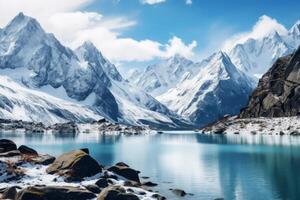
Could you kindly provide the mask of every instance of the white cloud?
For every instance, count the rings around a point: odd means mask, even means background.
[[[42,0],[29,0],[25,1],[13,0],[8,1],[4,0],[0,0],[0,12],[2,17],[0,19],[0,26],[6,25],[17,13],[22,11],[27,15],[34,17],[40,22],[47,32],[53,33],[63,44],[74,48],[80,45],[87,40],[92,41],[102,52],[106,57],[116,63],[127,61],[148,61],[154,58],[161,57],[171,56],[177,53],[189,57],[193,55],[193,50],[196,45],[195,41],[186,45],[180,38],[174,37],[166,44],[162,44],[159,42],[148,39],[136,40],[132,38],[122,36],[122,31],[137,24],[137,22],[123,17],[114,17],[107,18],[99,13],[95,12],[86,12],[80,11],[83,7],[94,1],[92,0]]]
[[[259,18],[259,19],[257,23],[253,26],[251,31],[236,34],[229,39],[225,41],[222,47],[223,50],[227,51],[236,44],[245,42],[246,41],[251,38],[256,39],[261,39],[269,34],[274,33],[272,32],[277,31],[280,35],[284,35],[287,33],[287,29],[281,24],[277,22],[277,20],[265,15],[264,15]]]
[[[192,4],[192,0],[186,0],[186,4],[189,5],[191,5]]]
[[[175,36],[171,39],[170,39],[168,44],[166,45],[165,50],[165,57],[169,57],[175,55],[175,54],[179,54],[187,58],[193,58],[195,54],[194,53],[193,51],[196,46],[197,46],[197,42],[196,41],[192,41],[192,43],[188,44],[186,44],[182,41],[183,40]]]
[[[144,4],[147,4],[152,5],[165,2],[167,0],[142,0],[140,1]]]
[[[0,0],[0,11],[1,15],[0,20],[0,27],[4,26],[15,16],[21,11],[28,15],[33,16],[43,23],[47,20],[48,17],[56,13],[74,11],[85,6],[93,1],[93,0],[51,0],[8,0],[10,1],[4,0]]]

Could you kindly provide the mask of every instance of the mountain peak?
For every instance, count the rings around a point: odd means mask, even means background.
[[[18,32],[23,29],[26,28],[30,31],[36,30],[43,31],[43,30],[38,21],[35,19],[31,17],[25,15],[23,14],[25,13],[21,12],[17,15],[16,15],[4,29],[7,33],[13,33]]]
[[[291,28],[289,31],[290,34],[296,35],[300,35],[300,20],[298,20]]]

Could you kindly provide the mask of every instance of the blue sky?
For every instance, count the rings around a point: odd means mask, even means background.
[[[132,37],[139,40],[149,38],[165,43],[174,35],[184,39],[187,43],[195,39],[198,43],[198,50],[201,51],[201,47],[206,46],[212,37],[221,35],[225,38],[238,32],[248,31],[262,15],[266,15],[276,19],[288,28],[292,26],[299,18],[300,0],[194,0],[191,5],[186,5],[184,0],[170,0],[153,5],[142,4],[137,0],[101,0],[95,2],[86,8],[91,11],[97,11],[104,14],[104,16],[113,16],[122,15],[137,20],[137,25],[122,33],[126,37]]]
[[[121,67],[123,71],[133,67],[143,67],[160,59],[166,58],[175,54],[179,54],[195,60],[199,60],[220,49],[230,42],[235,38],[259,37],[260,33],[267,33],[274,29],[282,33],[288,29],[299,19],[300,1],[296,0],[73,0],[45,0],[41,1],[33,0],[0,0],[0,27],[4,27],[18,12],[22,12],[37,19],[47,32],[53,33],[61,42],[67,46],[75,48],[88,39],[93,42],[109,60]],[[186,5],[186,1],[193,2]]]

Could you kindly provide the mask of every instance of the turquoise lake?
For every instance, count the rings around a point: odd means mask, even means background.
[[[212,200],[218,198],[223,198],[227,200],[293,200],[300,199],[300,137],[282,136],[243,136],[237,135],[231,136],[209,135],[203,135],[191,132],[168,132],[163,134],[140,136],[105,136],[97,134],[86,134],[82,133],[74,135],[30,134],[20,133],[0,133],[0,138],[11,139],[19,145],[24,143],[42,153],[48,153],[56,156],[73,149],[89,148],[91,155],[101,164],[109,166],[121,161],[125,162],[133,168],[141,171],[140,176],[149,176],[151,181],[160,185],[152,190],[158,191],[170,199],[179,199]],[[193,194],[185,197],[175,197],[168,188],[178,188]]]

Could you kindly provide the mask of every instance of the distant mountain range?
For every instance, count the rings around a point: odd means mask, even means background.
[[[275,31],[259,39],[249,39],[245,42],[236,44],[230,50],[217,52],[200,62],[194,62],[179,55],[163,60],[156,64],[149,66],[143,71],[133,71],[126,81],[113,64],[109,62],[91,42],[86,42],[74,50],[64,46],[51,34],[45,32],[37,20],[20,13],[5,27],[0,30],[0,114],[0,118],[25,119],[31,121],[41,121],[45,123],[51,123],[70,120],[84,122],[102,118],[118,123],[137,125],[149,125],[153,127],[179,129],[203,126],[224,116],[237,114],[247,103],[250,95],[254,89],[260,76],[265,73],[278,58],[293,53],[300,43],[300,22],[296,23],[285,35],[281,35]]]
[[[195,63],[185,58],[177,56],[148,67],[142,72],[136,71],[134,76],[131,76],[130,81],[139,87],[147,91],[172,110],[176,112],[180,115],[190,119],[193,123],[202,126],[226,115],[238,114],[241,108],[245,107],[251,93],[255,87],[259,79],[271,66],[279,57],[288,55],[295,51],[300,43],[300,20],[286,34],[282,35],[275,31],[258,39],[249,39],[242,43],[238,43],[226,52],[218,52],[200,62]]]
[[[74,51],[64,46],[57,40],[53,34],[46,33],[35,19],[20,13],[5,27],[0,32],[0,76],[9,76],[10,82],[13,80],[22,87],[26,87],[26,93],[15,90],[16,94],[14,100],[9,94],[14,93],[10,90],[12,88],[2,83],[2,87],[10,93],[1,93],[1,97],[0,116],[7,118],[18,118],[22,119],[23,115],[31,116],[27,119],[38,121],[43,121],[47,119],[38,117],[42,114],[38,109],[33,109],[28,98],[25,103],[26,96],[31,96],[31,100],[38,104],[39,108],[47,113],[50,122],[50,118],[80,121],[90,118],[95,118],[104,117],[109,120],[120,123],[139,125],[149,125],[157,127],[172,128],[180,128],[189,126],[189,123],[145,92],[133,86],[124,80],[114,65],[104,58],[95,46],[90,42],[86,42]],[[50,101],[54,98],[39,98],[44,95],[31,95],[36,91],[43,92],[56,97],[69,101],[77,108],[69,110],[69,107],[62,108],[63,104],[58,108],[54,102]],[[80,109],[90,109],[86,112],[80,112]],[[83,103],[85,104],[84,108],[77,109]],[[19,116],[19,112],[25,113]],[[65,113],[70,113],[67,117]],[[25,90],[21,87],[20,91]]]

